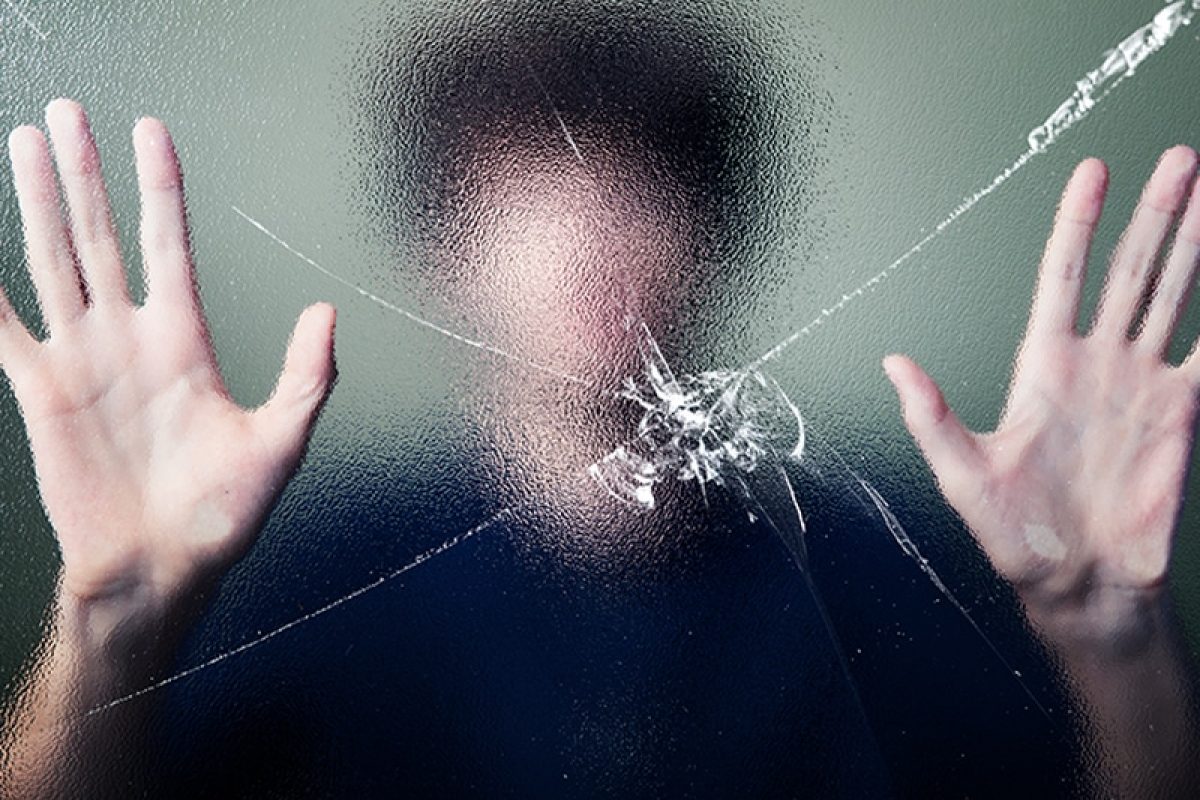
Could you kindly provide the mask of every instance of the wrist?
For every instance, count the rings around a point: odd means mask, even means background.
[[[101,595],[80,593],[71,589],[65,580],[58,593],[55,611],[55,645],[65,651],[64,655],[103,673],[131,680],[144,680],[168,665],[181,634],[176,605],[148,587],[132,586]]]
[[[1170,613],[1168,593],[1165,586],[1131,587],[1109,585],[1087,586],[1067,595],[1044,593],[1026,589],[1020,592],[1029,620],[1052,644],[1108,657],[1137,657],[1162,639],[1170,630]]]

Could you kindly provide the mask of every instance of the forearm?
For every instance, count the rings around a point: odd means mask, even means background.
[[[154,608],[135,608],[136,599],[82,601],[61,590],[55,604],[53,626],[37,656],[27,684],[5,720],[0,788],[6,798],[138,797],[143,777],[144,738],[151,708],[146,698],[140,698],[94,713],[90,713],[145,686],[168,662],[170,649]]]
[[[1050,604],[1040,599],[1028,604],[1030,617],[1060,658],[1081,705],[1103,765],[1092,772],[1096,795],[1123,797],[1190,797],[1200,783],[1200,749],[1193,712],[1195,699],[1186,652],[1165,589],[1135,591],[1113,590],[1088,602]]]

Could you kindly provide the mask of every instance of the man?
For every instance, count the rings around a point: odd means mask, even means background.
[[[0,358],[24,415],[45,508],[63,551],[53,634],[5,729],[3,780],[6,796],[93,796],[129,787],[147,705],[143,698],[89,717],[88,710],[141,688],[164,665],[206,590],[246,551],[297,464],[333,377],[333,308],[320,303],[303,312],[272,399],[251,412],[234,405],[221,382],[194,284],[179,164],[163,123],[145,118],[134,129],[148,298],[140,308],[130,303],[90,128],[78,104],[58,99],[45,114],[71,224],[62,221],[50,150],[37,129],[18,128],[8,141],[32,273],[49,336],[36,342],[0,295]],[[910,427],[948,499],[975,533],[1000,573],[1015,583],[1035,624],[1059,650],[1113,750],[1110,778],[1122,792],[1180,792],[1195,760],[1181,702],[1186,677],[1166,621],[1163,587],[1191,449],[1200,375],[1200,353],[1174,368],[1162,359],[1185,302],[1200,252],[1200,202],[1194,150],[1181,146],[1164,153],[1114,258],[1091,332],[1076,336],[1075,325],[1088,250],[1106,192],[1106,168],[1095,159],[1082,162],[1068,184],[1046,252],[1028,328],[1001,423],[995,433],[980,435],[964,430],[947,407],[935,383],[910,360],[895,355],[884,361]],[[1156,258],[1186,203],[1174,242],[1160,275],[1153,275]],[[1142,317],[1148,286],[1156,287]]]

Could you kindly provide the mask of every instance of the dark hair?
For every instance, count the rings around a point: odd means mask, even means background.
[[[702,281],[723,281],[753,265],[732,255],[759,248],[783,225],[812,225],[806,214],[817,194],[811,179],[829,123],[831,104],[815,87],[816,48],[793,38],[806,24],[783,23],[752,4],[725,2],[651,4],[594,0],[587,2],[465,3],[449,10],[443,1],[391,9],[372,25],[353,61],[359,89],[353,126],[358,183],[355,200],[364,204],[371,232],[420,260],[443,244],[444,222],[461,203],[477,160],[514,141],[571,159],[576,142],[584,159],[598,147],[618,156],[628,155],[669,179],[702,239],[693,246],[705,261],[721,265]]]

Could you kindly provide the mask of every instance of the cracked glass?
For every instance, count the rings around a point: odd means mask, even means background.
[[[234,400],[250,408],[267,400],[296,314],[319,299],[337,306],[337,380],[300,466],[248,552],[223,575],[166,669],[90,708],[93,716],[151,703],[149,736],[108,745],[172,797],[661,797],[1092,796],[1110,789],[1105,753],[1127,753],[1079,699],[1079,676],[1029,620],[1022,599],[948,503],[906,428],[880,359],[907,352],[925,367],[968,428],[989,431],[1000,417],[1059,193],[1078,161],[1093,154],[1108,162],[1112,189],[1092,252],[1111,252],[1161,151],[1200,136],[1184,87],[1200,66],[1193,4],[971,3],[924,8],[791,0],[692,3],[278,2],[5,3],[0,5],[0,123],[37,123],[51,98],[74,97],[89,109],[135,298],[142,297],[131,124],[149,114],[170,125],[184,173],[198,284],[222,373]],[[7,390],[0,398],[0,675],[13,708],[47,635],[61,557],[41,504],[19,409]],[[1200,625],[1198,521],[1185,505],[1170,567],[1183,672],[1189,675]],[[33,332],[42,332],[15,196],[0,194],[0,281]],[[1024,541],[1047,559],[1067,551],[1060,530],[1027,525]],[[1198,331],[1194,313],[1184,318],[1170,357],[1182,361]],[[1100,295],[1105,270],[1096,265],[1083,287],[1086,308]],[[1176,698],[1190,720],[1196,705],[1189,688]]]

